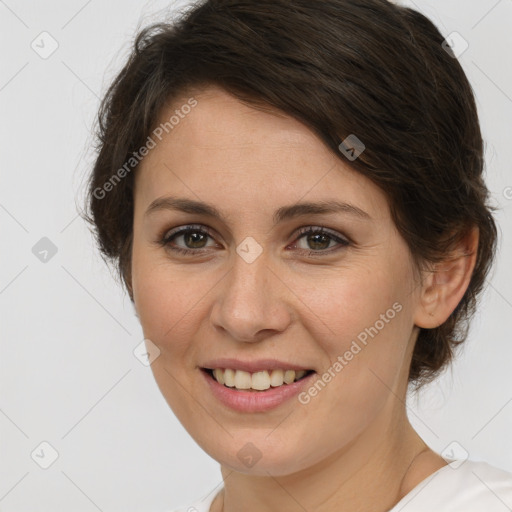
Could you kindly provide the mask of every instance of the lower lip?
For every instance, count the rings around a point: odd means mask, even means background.
[[[283,403],[299,394],[309,383],[311,379],[315,374],[314,372],[296,382],[269,389],[265,391],[242,391],[227,387],[219,383],[206,371],[200,370],[211,391],[216,398],[225,405],[234,410],[247,413],[267,411],[277,407]]]

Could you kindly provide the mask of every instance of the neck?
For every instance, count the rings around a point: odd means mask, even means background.
[[[419,482],[446,463],[430,450],[414,430],[407,419],[404,406],[397,412],[395,400],[394,409],[382,414],[368,429],[360,434],[350,445],[322,460],[313,466],[290,475],[275,477],[269,471],[269,476],[258,476],[235,472],[225,466],[221,468],[225,487],[211,508],[212,512],[236,512],[240,510],[247,512],[269,512],[277,510],[296,512],[311,510],[318,512],[333,512],[341,509],[345,512],[354,512],[362,510],[388,511]]]

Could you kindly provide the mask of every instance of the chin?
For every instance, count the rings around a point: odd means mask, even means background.
[[[196,440],[203,450],[211,457],[224,467],[239,473],[257,476],[286,476],[306,468],[315,462],[298,461],[304,457],[297,453],[297,447],[302,444],[290,438],[285,445],[280,440],[278,446],[264,437],[268,435],[268,431],[253,435],[244,435],[237,438],[227,437],[224,443],[216,443],[212,446],[211,439]]]

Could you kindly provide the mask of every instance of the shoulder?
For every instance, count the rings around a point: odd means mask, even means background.
[[[459,484],[460,491],[466,491],[460,498],[465,500],[464,503],[477,503],[491,507],[490,510],[507,510],[512,509],[512,473],[493,466],[485,462],[469,461],[469,460],[453,471],[459,476],[454,480],[454,484]],[[461,470],[460,474],[456,473]]]
[[[430,511],[434,509],[438,511],[463,512],[470,510],[485,510],[489,512],[506,512],[512,510],[512,474],[482,461],[461,460],[452,460],[448,465],[435,472],[420,483],[394,507],[390,512],[400,511],[405,512],[417,512]]]

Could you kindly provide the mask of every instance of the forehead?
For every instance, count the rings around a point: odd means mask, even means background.
[[[188,196],[221,203],[229,202],[240,207],[247,207],[269,203],[274,204],[278,196],[282,204],[297,201],[302,198],[310,200],[332,198],[357,200],[379,217],[387,207],[387,202],[382,192],[371,181],[352,169],[339,157],[333,154],[313,132],[301,122],[276,110],[264,111],[246,105],[221,89],[212,87],[205,90],[183,95],[162,111],[159,121],[161,126],[174,116],[173,125],[140,164],[136,174],[136,194],[142,202],[148,203],[168,192],[175,196],[177,188]],[[196,103],[192,109],[182,106]]]
[[[270,106],[264,111],[243,103],[222,89],[214,86],[187,94],[183,94],[162,111],[159,120],[160,128],[172,118],[172,127],[167,126],[168,130],[163,133],[163,140],[144,163],[149,163],[155,155],[160,156],[165,152],[172,153],[174,158],[192,163],[194,159],[209,159],[212,165],[219,159],[226,165],[229,160],[240,160],[242,154],[247,165],[253,160],[268,157],[270,161],[278,161],[293,154],[300,158],[309,156],[317,161],[322,158],[326,163],[334,161],[331,153],[305,125]],[[186,107],[191,102],[196,103],[193,108]]]

